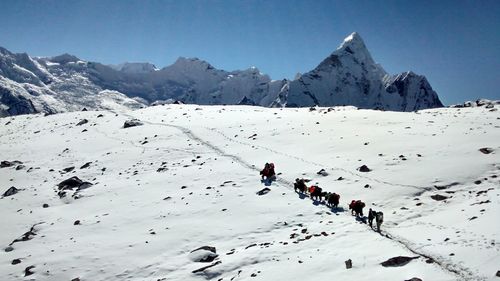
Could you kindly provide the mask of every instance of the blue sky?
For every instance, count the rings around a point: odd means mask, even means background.
[[[180,56],[202,58],[216,67],[227,70],[245,69],[254,65],[274,79],[293,78],[297,72],[308,72],[339,46],[344,37],[355,31],[360,33],[373,56],[391,74],[410,70],[426,76],[445,104],[450,104],[481,97],[500,99],[498,83],[500,77],[500,1],[443,1],[408,1],[404,0],[388,1],[237,1],[110,1],[13,1],[0,0],[0,45],[14,52],[25,52],[34,56],[48,56],[69,53],[86,60],[117,64],[125,61],[138,62],[147,61],[161,67],[171,64]]]

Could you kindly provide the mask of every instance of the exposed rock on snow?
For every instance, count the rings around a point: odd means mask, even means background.
[[[484,154],[489,154],[493,152],[494,150],[491,148],[485,147],[487,148],[481,148],[478,150]]]
[[[11,167],[16,165],[23,164],[21,163],[23,162],[15,160],[17,161],[2,161],[0,164],[0,168]]]
[[[448,199],[449,197],[443,195],[437,194],[435,195],[430,196],[433,200],[440,201]]]
[[[363,165],[361,166],[357,169],[357,170],[361,172],[369,172],[372,170],[369,168],[367,167],[369,166]]]
[[[13,186],[12,186],[3,193],[3,197],[6,197],[11,196],[19,192],[20,190]]]
[[[211,246],[204,246],[190,252],[189,257],[192,261],[197,262],[211,262],[217,258],[219,254],[216,254],[216,248]]]
[[[34,274],[33,269],[36,267],[33,265],[26,267],[24,271],[24,276],[26,277]]]
[[[89,122],[88,121],[87,119],[83,119],[77,123],[76,126],[80,126],[85,124]]]
[[[327,176],[329,175],[326,171],[325,169],[321,169],[321,170],[317,172],[318,175]]]
[[[75,176],[58,183],[58,194],[60,198],[62,198],[66,196],[66,192],[67,190],[71,190],[77,192],[84,189],[88,188],[93,185],[92,183],[83,181],[77,177]]]
[[[398,256],[389,259],[381,263],[382,266],[387,267],[398,267],[403,266],[407,264],[414,259],[418,259],[420,257],[410,257],[402,256]]]
[[[136,119],[131,119],[133,120],[128,120],[124,122],[123,128],[128,128],[138,126],[144,125],[143,124],[140,120]]]

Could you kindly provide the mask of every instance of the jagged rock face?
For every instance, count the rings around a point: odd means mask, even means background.
[[[410,111],[427,108],[439,107],[443,106],[438,97],[424,76],[417,75],[411,72],[393,76],[388,75],[381,66],[375,63],[361,38],[356,32],[345,39],[341,46],[313,70],[301,76],[290,83],[287,95],[279,95],[283,103],[290,107],[320,105],[318,106],[352,105],[362,108],[403,111]]]
[[[207,62],[197,59],[179,58],[173,65],[160,69],[149,63],[128,63],[110,66],[94,62],[85,62],[72,55],[66,54],[49,58],[33,58],[25,54],[14,54],[0,47],[0,116],[45,112],[50,113],[86,109],[113,109],[121,107],[136,108],[158,101],[176,100],[181,102],[206,105],[219,104],[239,104],[278,107],[290,107],[352,105],[362,108],[403,111],[409,111],[442,106],[437,95],[432,89],[425,77],[409,72],[393,76],[389,75],[374,61],[358,33],[353,33],[343,41],[340,47],[324,60],[313,70],[297,77],[293,81],[283,80],[273,80],[253,67],[246,70],[230,72],[216,69]]]

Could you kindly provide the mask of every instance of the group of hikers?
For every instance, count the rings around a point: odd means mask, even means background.
[[[316,185],[311,185],[309,188],[306,184],[306,179],[295,179],[294,188],[295,192],[303,194],[308,194],[311,199],[322,202],[324,197],[326,205],[332,208],[338,208],[340,197],[340,195],[336,193],[326,192],[320,187]],[[381,225],[383,222],[383,213],[375,211],[370,208],[368,214],[368,221],[369,225],[373,230],[373,222],[375,219],[376,225],[376,231],[381,232]],[[364,218],[363,209],[366,205],[365,203],[360,200],[352,200],[349,206],[352,215],[362,219]],[[259,172],[262,177],[262,180],[267,180],[271,181],[276,179],[276,175],[273,163],[266,163],[264,169]]]

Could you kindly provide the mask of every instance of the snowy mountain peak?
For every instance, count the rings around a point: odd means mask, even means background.
[[[339,55],[344,55],[351,56],[361,63],[370,64],[375,64],[375,63],[362,38],[357,32],[354,32],[347,37],[346,37],[342,43],[334,53],[334,54]]]
[[[341,48],[346,45],[360,45],[364,46],[364,42],[359,33],[355,32],[353,32],[348,36],[346,37],[340,47]]]
[[[65,54],[50,58],[32,58],[26,54],[14,54],[5,49],[0,49],[0,96],[0,115],[11,115],[38,112],[58,112],[82,109],[107,108],[111,99],[114,105],[119,104],[134,108],[158,101],[173,100],[197,104],[253,104],[263,106],[284,107],[352,105],[361,108],[402,111],[409,111],[443,106],[437,95],[424,76],[409,72],[396,75],[388,75],[379,64],[375,63],[363,40],[359,34],[355,32],[345,38],[338,48],[325,59],[313,70],[297,76],[294,80],[272,80],[268,75],[262,74],[256,66],[243,70],[227,71],[217,69],[207,62],[196,58],[179,57],[175,63],[159,70],[151,63],[126,63],[115,66],[104,65],[97,62],[86,62],[73,55]]]

